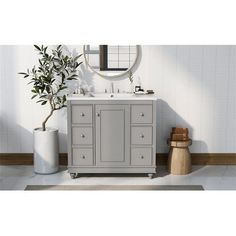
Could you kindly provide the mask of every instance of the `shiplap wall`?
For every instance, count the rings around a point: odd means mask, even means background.
[[[167,152],[166,140],[172,126],[182,126],[190,128],[190,134],[194,141],[190,151],[198,153],[231,153],[236,152],[236,46],[141,46],[139,66],[134,73],[135,83],[139,80],[145,89],[152,89],[156,92],[159,99],[157,109],[157,153]],[[30,99],[31,95],[30,88],[27,84],[27,80],[22,79],[17,73],[31,67],[37,63],[37,56],[32,46],[0,46],[0,153],[27,152],[32,152],[32,131],[34,127],[38,127],[48,111]],[[82,65],[80,76],[83,81],[84,86],[92,90],[103,91],[110,88],[110,81],[99,77],[87,69]],[[48,125],[60,128],[60,152],[66,152],[66,109],[55,113]],[[114,80],[115,89],[128,90],[128,79]],[[67,50],[75,54],[82,51],[82,46],[68,46]]]

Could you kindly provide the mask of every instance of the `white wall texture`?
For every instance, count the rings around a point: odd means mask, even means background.
[[[140,79],[142,86],[146,89],[153,89],[159,98],[157,109],[157,153],[167,152],[166,140],[172,126],[182,126],[190,128],[190,135],[194,141],[190,151],[197,153],[236,153],[236,46],[142,46],[139,64],[134,74],[135,84]],[[18,73],[32,67],[37,61],[37,54],[32,46],[0,46],[0,153],[23,153],[32,152],[32,131],[34,127],[38,127],[48,111],[46,107],[35,103],[35,101],[30,99],[31,94],[27,79],[23,79]],[[110,81],[99,77],[83,66],[80,74],[83,84],[93,90],[100,91],[110,87]],[[66,109],[56,112],[54,117],[49,120],[48,126],[58,127],[60,131],[60,152],[67,152],[66,135],[67,131],[66,124]],[[128,90],[128,79],[122,79],[114,81],[115,89]],[[67,46],[68,50],[73,53],[82,52],[82,46]]]

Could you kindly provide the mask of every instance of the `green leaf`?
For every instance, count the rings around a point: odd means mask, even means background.
[[[64,70],[68,73],[66,74],[69,75],[69,73],[67,69]]]
[[[33,99],[38,95],[36,94],[32,96],[31,99]]]
[[[46,86],[46,90],[49,94],[50,92],[50,87],[48,86]]]
[[[67,80],[77,80],[77,77],[71,76],[72,77],[68,77]]]
[[[23,72],[19,72],[18,74],[25,75],[29,75],[27,73]]]
[[[40,93],[39,92],[40,87],[36,86],[35,85],[35,89],[36,93]]]
[[[48,101],[44,101],[44,103],[43,101],[41,105],[45,105],[47,102]]]
[[[27,83],[27,85],[35,82],[33,81],[31,81]]]
[[[74,61],[76,61],[84,54],[80,54],[74,58]]]
[[[76,68],[80,66],[83,62],[79,62],[81,63],[77,63],[75,67]]]
[[[68,56],[66,55],[64,58],[65,63],[68,59]]]
[[[41,51],[40,47],[36,45],[33,46],[38,50]]]
[[[67,89],[67,86],[64,86],[60,87],[60,91],[61,90]]]
[[[66,100],[66,95],[63,95],[63,102],[67,101]]]
[[[45,89],[45,85],[42,85],[41,89],[41,93],[43,93]]]
[[[38,100],[36,103],[44,102],[46,100]]]
[[[57,48],[58,51],[60,49],[62,45],[58,45]]]
[[[38,93],[34,90],[31,90],[31,92],[36,93]]]

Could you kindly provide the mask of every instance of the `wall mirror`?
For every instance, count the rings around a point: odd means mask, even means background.
[[[139,47],[136,45],[84,45],[84,53],[85,61],[89,68],[97,74],[103,77],[111,78],[115,78],[123,76],[129,72],[133,67],[137,61]]]

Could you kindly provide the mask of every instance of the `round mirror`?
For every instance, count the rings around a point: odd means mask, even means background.
[[[129,72],[132,69],[136,62],[138,57],[138,46],[136,45],[84,45],[84,53],[85,61],[89,68],[100,76],[110,78],[114,78],[122,76]]]

